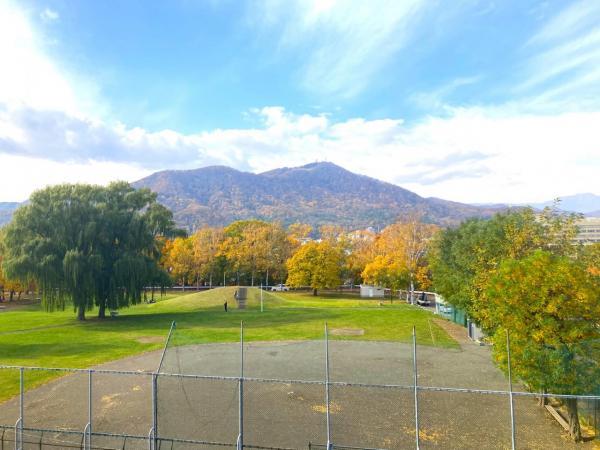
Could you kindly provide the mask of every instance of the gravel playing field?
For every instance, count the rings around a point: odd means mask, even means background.
[[[366,448],[404,449],[414,447],[414,397],[411,389],[363,387],[360,383],[408,385],[412,384],[412,350],[409,344],[385,342],[332,340],[330,344],[330,379],[335,382],[348,382],[350,386],[330,387],[331,439],[335,444]],[[308,448],[309,443],[322,444],[327,442],[324,384],[246,381],[243,386],[245,446]],[[173,449],[224,448],[215,444],[235,444],[238,432],[238,380],[196,379],[161,376],[158,382],[158,428],[161,436],[214,442],[210,445],[174,444]],[[423,391],[418,393],[421,448],[510,449],[510,417],[507,396]],[[147,435],[151,426],[151,380],[149,376],[97,374],[93,379],[93,431]],[[492,365],[488,349],[462,339],[461,349],[418,348],[419,385],[505,390],[507,386],[505,376]],[[248,343],[244,349],[245,376],[321,382],[325,376],[325,347],[322,341]],[[87,420],[87,374],[66,376],[25,393],[25,427],[82,430]],[[240,376],[240,344],[206,344],[169,347],[162,372],[229,377]],[[563,436],[562,429],[530,398],[516,398],[517,447],[523,449],[592,449],[592,443],[574,445]],[[152,352],[103,365],[105,369],[152,371],[158,364],[160,352]],[[93,445],[106,448],[147,449],[147,441],[94,437]],[[18,417],[18,400],[14,399],[0,406],[0,424],[13,425]],[[60,440],[59,447],[67,448],[66,441],[81,443],[81,435],[46,433],[43,440]],[[171,449],[171,442],[164,440],[160,448]],[[40,439],[33,432],[29,440]]]

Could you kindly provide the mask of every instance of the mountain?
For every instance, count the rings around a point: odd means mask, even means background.
[[[576,212],[585,214],[600,210],[600,196],[590,193],[583,193],[564,197],[560,197],[560,209],[571,212]],[[553,200],[529,205],[541,209],[547,206],[552,206]]]
[[[583,194],[577,194],[569,196],[560,197],[559,209],[566,212],[575,213],[580,213],[590,217],[596,217],[600,216],[600,196],[588,192]],[[550,200],[537,203],[528,203],[510,204],[498,203],[494,204],[488,203],[472,203],[473,206],[496,209],[504,209],[512,207],[531,207],[538,210],[542,210],[546,207],[552,207],[556,200]]]
[[[17,202],[0,202],[0,226],[10,222],[13,213],[17,208],[21,204]]]
[[[193,170],[163,171],[155,173],[132,184],[137,188],[146,187],[158,193],[158,200],[173,211],[178,224],[192,230],[202,225],[221,226],[236,220],[253,218],[280,221],[285,224],[296,222],[309,223],[314,226],[330,223],[338,224],[353,229],[369,227],[382,227],[412,212],[422,211],[425,220],[442,225],[452,225],[469,216],[489,216],[498,210],[493,208],[482,208],[435,198],[424,198],[401,187],[365,176],[355,174],[332,163],[320,162],[298,167],[277,169],[258,174],[239,171],[225,166],[211,166]]]

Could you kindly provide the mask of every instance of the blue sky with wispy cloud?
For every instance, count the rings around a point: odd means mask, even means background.
[[[0,201],[23,200],[36,188],[61,181],[88,181],[104,183],[113,179],[134,180],[156,170],[222,164],[256,172],[322,160],[332,161],[356,172],[390,181],[424,195],[468,202],[514,202],[537,201],[580,192],[600,193],[600,133],[600,2],[588,1],[370,1],[336,0],[191,1],[156,2],[134,0],[119,2],[0,0],[0,165],[6,175],[0,178]]]

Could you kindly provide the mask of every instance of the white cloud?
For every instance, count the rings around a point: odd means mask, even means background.
[[[579,192],[600,192],[600,138],[597,132],[600,116],[597,108],[568,113],[563,110],[542,110],[543,97],[536,109],[523,100],[492,107],[453,108],[440,100],[452,90],[477,79],[460,79],[421,101],[433,102],[443,110],[443,115],[426,117],[409,125],[400,118],[369,120],[360,117],[335,122],[326,114],[295,114],[275,105],[251,111],[259,125],[244,129],[220,129],[194,134],[183,134],[172,130],[152,131],[98,119],[98,114],[86,114],[78,84],[44,53],[43,45],[24,13],[6,3],[0,3],[0,160],[0,201],[25,199],[33,189],[57,182],[84,181],[103,183],[115,179],[135,180],[156,169],[191,168],[217,163],[257,172],[327,159],[357,172],[399,184],[420,194],[470,202],[509,201],[513,202],[538,201]],[[361,3],[333,2],[298,3],[293,8],[304,11],[298,26],[286,22],[284,45],[298,46],[303,33],[319,33],[326,28],[330,30],[306,67],[306,80],[323,78],[324,89],[339,94],[353,93],[352,88],[364,89],[369,79],[404,42],[403,34],[412,14],[420,9],[420,3],[392,2],[378,14],[361,19]],[[557,84],[544,92],[552,100],[577,87],[598,86],[599,69],[573,72],[568,64],[587,68],[596,57],[594,32],[580,32],[583,13],[571,13],[556,33],[569,37],[570,41],[557,45],[551,29],[541,31],[529,46],[537,52],[538,63],[562,75],[576,73],[565,85]],[[281,10],[274,8],[266,20],[281,21]],[[547,82],[531,78],[532,86]],[[555,66],[548,62],[557,59]]]
[[[55,21],[59,19],[59,13],[49,8],[45,8],[40,14],[40,18],[45,21],[47,22],[51,22]]]
[[[597,25],[600,21],[600,2],[582,1],[571,4],[560,11],[539,29],[524,46],[523,51],[528,57],[523,69],[523,81],[515,87],[515,94],[520,95],[528,93],[533,97],[533,101],[546,110],[550,108],[571,109],[598,108],[600,101],[600,30]]]
[[[297,115],[278,107],[269,107],[254,111],[261,125],[246,129],[220,129],[187,136],[171,130],[155,132],[119,125],[112,127],[100,122],[74,118],[62,113],[33,111],[7,110],[0,117],[0,152],[13,158],[33,158],[37,166],[42,167],[41,158],[51,160],[49,174],[53,174],[57,165],[64,168],[56,171],[66,177],[71,173],[74,180],[91,171],[100,179],[124,178],[130,180],[151,170],[170,168],[191,168],[215,164],[222,164],[256,172],[264,171],[283,166],[293,166],[321,160],[328,160],[360,173],[399,184],[424,196],[435,196],[464,202],[537,201],[580,192],[600,192],[600,178],[596,176],[600,168],[600,139],[596,131],[600,118],[600,112],[567,113],[548,116],[520,114],[511,106],[506,108],[449,108],[445,117],[430,117],[415,125],[407,125],[400,119],[367,120],[359,118],[336,122],[324,115]],[[0,178],[0,185],[5,201],[12,188],[8,181]],[[35,177],[35,183],[55,181],[42,173]],[[21,178],[20,185],[30,187],[29,177]],[[20,159],[23,168],[27,167],[26,159]],[[87,172],[81,167],[94,167]]]
[[[135,181],[147,175],[151,172],[135,166],[111,162],[86,161],[85,163],[72,163],[49,161],[45,159],[0,154],[0,167],[2,167],[2,176],[0,180],[0,201],[25,201],[33,191],[49,185],[64,183],[81,183],[104,184],[117,180]]]
[[[99,88],[94,79],[67,72],[58,62],[47,55],[47,47],[52,44],[51,40],[38,32],[33,25],[34,21],[29,12],[20,8],[9,0],[0,1],[0,106],[15,108],[23,107],[44,110],[62,111],[76,117],[108,115],[107,103],[100,99]]]
[[[35,33],[25,13],[7,2],[0,2],[0,67],[0,102],[16,105],[23,105],[43,109],[57,109],[73,113],[77,111],[76,96],[68,79],[44,53],[41,40]]]
[[[483,78],[480,76],[473,76],[469,77],[461,77],[453,79],[434,89],[431,89],[425,92],[418,92],[412,95],[411,99],[414,104],[423,109],[430,111],[444,111],[448,105],[447,97],[464,86],[468,86],[478,82]]]
[[[307,90],[323,94],[350,98],[362,92],[371,80],[410,39],[412,30],[418,22],[419,15],[428,3],[422,0],[389,0],[363,1],[346,0],[276,1],[258,2],[254,10],[254,24],[278,35],[280,48],[303,56],[301,82]]]

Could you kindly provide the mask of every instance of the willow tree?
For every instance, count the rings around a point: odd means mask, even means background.
[[[98,305],[99,316],[104,317],[107,308],[114,309],[140,302],[145,284],[167,280],[157,263],[160,254],[156,237],[174,232],[171,212],[156,203],[156,195],[145,189],[136,190],[122,181],[105,187],[86,185],[58,185],[35,192],[27,205],[18,209],[6,230],[3,268],[8,277],[24,281],[34,280],[41,291],[42,301],[47,310],[63,309],[70,304],[77,312],[78,319],[85,320],[85,311]]]

